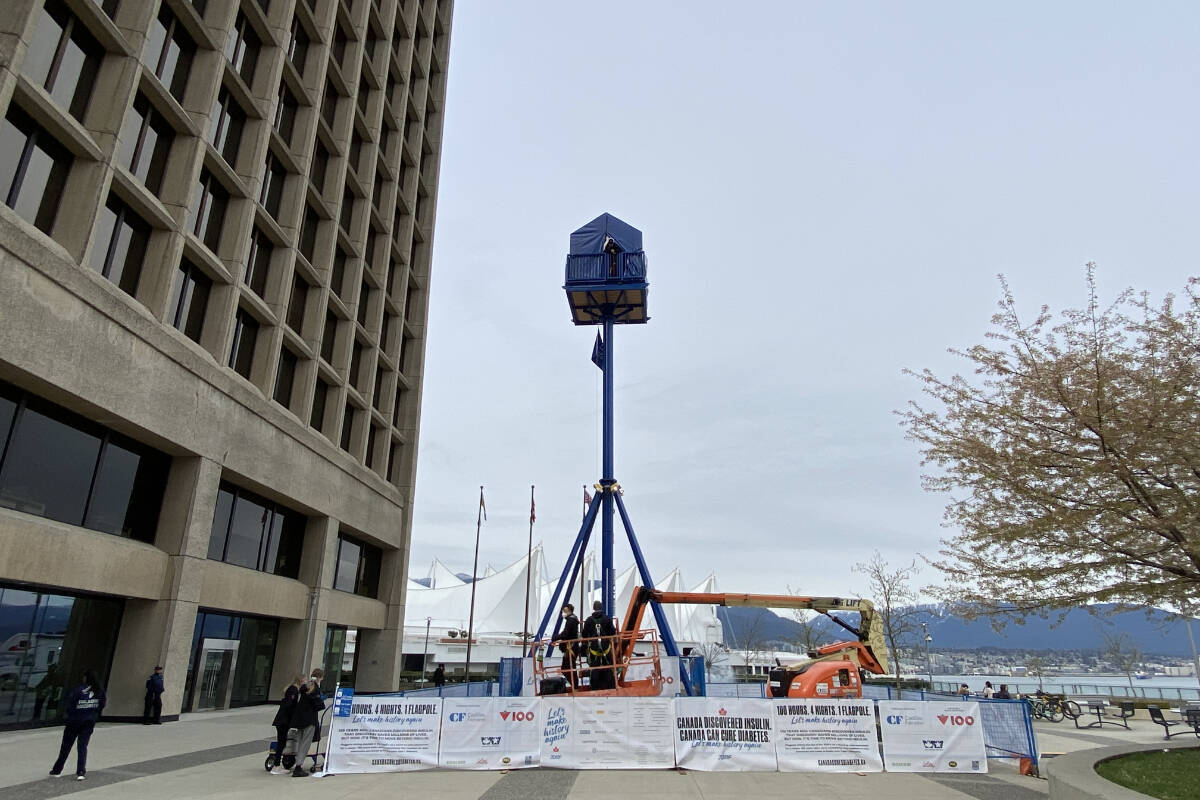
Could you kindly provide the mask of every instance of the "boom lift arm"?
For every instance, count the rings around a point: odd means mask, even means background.
[[[810,657],[824,659],[840,654],[857,661],[861,668],[877,674],[886,674],[888,666],[883,632],[872,602],[861,598],[815,597],[721,593],[667,592],[647,587],[636,587],[621,630],[624,653],[619,654],[618,662],[630,651],[648,604],[652,602],[658,603],[802,609],[815,611],[825,615],[856,637],[855,641],[838,642],[820,647]],[[858,612],[860,622],[858,628],[830,613],[832,611]]]

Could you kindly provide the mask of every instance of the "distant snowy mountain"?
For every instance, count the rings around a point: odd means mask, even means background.
[[[1192,652],[1183,622],[1166,612],[1154,610],[1148,615],[1143,611],[1112,612],[1113,605],[1098,605],[1090,609],[1074,609],[1068,612],[1063,622],[1052,627],[1058,618],[1052,613],[1047,620],[1032,616],[1021,623],[1010,623],[1000,632],[993,630],[990,620],[983,618],[967,621],[951,614],[942,606],[923,607],[929,614],[922,619],[928,624],[934,649],[970,649],[989,648],[1035,650],[1098,650],[1104,648],[1104,634],[1127,633],[1146,654],[1186,656]],[[736,607],[717,609],[725,629],[726,645],[744,646],[747,639],[794,641],[799,634],[800,625],[789,617],[777,615],[768,609]],[[828,639],[842,638],[845,632],[822,617],[817,624]],[[1193,632],[1200,638],[1200,620],[1193,620]],[[855,614],[847,619],[853,623]]]

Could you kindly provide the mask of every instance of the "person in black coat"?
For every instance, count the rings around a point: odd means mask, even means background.
[[[161,724],[162,695],[164,691],[163,666],[156,666],[146,682],[146,692],[144,702],[143,724]]]
[[[296,763],[292,773],[292,777],[305,777],[310,775],[302,766],[314,737],[325,702],[317,679],[314,678],[300,688],[290,725],[298,730],[296,753]]]
[[[435,687],[441,687],[445,685],[446,681],[444,664],[439,664],[437,668],[434,671],[432,677]]]
[[[587,640],[589,671],[590,678],[589,685],[591,690],[612,689],[616,686],[613,664],[613,647],[616,630],[613,620],[604,614],[602,601],[595,601],[593,605],[594,613],[584,621],[582,628],[582,638]]]
[[[72,746],[77,745],[77,759],[76,780],[85,780],[88,745],[96,722],[106,703],[106,695],[95,673],[88,669],[83,676],[83,683],[70,691],[65,701],[66,720],[59,754],[49,774],[54,777],[60,776]]]
[[[282,755],[288,736],[299,695],[300,688],[305,684],[302,675],[296,675],[291,683],[285,690],[277,712],[271,724],[276,728],[277,744],[273,759],[272,774],[282,774],[289,771],[282,766]]]
[[[580,636],[580,623],[578,618],[575,614],[573,604],[567,603],[562,606],[563,625],[560,631],[554,638],[562,654],[561,669],[563,676],[567,678],[573,687],[579,688],[579,671],[577,667],[580,646],[578,640]]]

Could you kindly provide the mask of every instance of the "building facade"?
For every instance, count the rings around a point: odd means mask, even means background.
[[[157,664],[165,665],[164,715],[275,700],[295,674],[325,663],[328,677],[369,690],[394,690],[401,664],[403,618],[452,0],[8,0],[0,4],[0,467],[0,727],[60,720],[60,699],[87,668],[97,670],[108,689],[110,717],[141,717],[145,680]],[[347,669],[346,638],[357,640]]]

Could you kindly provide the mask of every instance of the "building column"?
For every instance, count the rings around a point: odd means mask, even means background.
[[[281,696],[296,674],[307,678],[313,668],[322,665],[328,615],[328,596],[331,591],[336,562],[338,522],[330,517],[313,517],[308,520],[304,537],[299,575],[299,580],[308,586],[310,592],[308,613],[303,620],[281,620],[271,685],[271,697]]]
[[[107,717],[141,718],[146,681],[156,664],[164,667],[163,717],[175,719],[181,710],[208,545],[221,473],[220,465],[214,461],[198,457],[177,457],[172,460],[161,510],[155,545],[169,554],[169,564],[159,600],[126,599],[108,684]]]
[[[390,692],[398,690],[403,661],[403,634],[404,592],[408,552],[405,548],[383,551],[380,573],[379,599],[388,605],[384,628],[380,630],[359,629],[357,643],[357,655],[356,690],[367,692]]]

